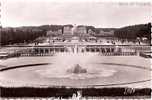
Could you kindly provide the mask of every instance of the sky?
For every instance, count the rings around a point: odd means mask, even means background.
[[[109,28],[116,28],[125,26],[129,25],[140,24],[151,22],[152,22],[150,18],[152,17],[151,12],[152,14],[152,4],[150,3],[128,3],[100,2],[92,2],[94,1],[86,2],[88,1],[82,2],[59,2],[48,0],[3,0],[1,4],[1,23],[3,27],[7,27],[28,26],[34,26],[45,25],[50,24],[48,25],[55,24],[62,25],[66,24],[87,25],[91,25],[96,27]]]

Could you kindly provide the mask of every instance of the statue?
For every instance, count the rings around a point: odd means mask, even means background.
[[[74,74],[87,73],[87,70],[83,68],[78,64],[77,64],[72,68],[67,70],[67,72],[74,73]]]

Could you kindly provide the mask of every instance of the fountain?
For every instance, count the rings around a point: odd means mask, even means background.
[[[24,65],[22,64],[27,65],[33,63],[45,63],[50,62],[50,65],[28,66],[29,67],[24,66],[21,68],[10,69],[5,71],[1,71],[0,74],[0,79],[3,85],[6,86],[18,86],[26,86],[25,84],[27,83],[27,86],[57,86],[62,86],[83,87],[91,85],[97,85],[110,86],[106,84],[119,84],[123,83],[123,84],[119,86],[127,86],[129,85],[124,85],[124,83],[128,84],[134,82],[144,80],[148,80],[150,77],[150,71],[146,69],[145,65],[150,66],[149,61],[145,59],[136,57],[137,59],[131,59],[131,57],[126,58],[126,57],[107,57],[97,55],[93,53],[83,53],[77,52],[79,53],[75,53],[69,52],[71,53],[62,53],[64,54],[59,53],[53,56],[40,58],[41,57],[26,57],[14,58],[6,60],[0,63],[4,66],[4,65],[13,66]],[[150,86],[148,81],[148,83],[138,84],[133,85],[131,84],[128,86],[137,87],[143,87]],[[10,84],[6,82],[11,82]],[[113,60],[111,63],[111,59]],[[115,85],[118,86],[120,85]]]
[[[87,70],[83,68],[78,64],[75,64],[77,65],[73,65],[75,66],[67,70],[67,72],[76,74],[87,73]]]

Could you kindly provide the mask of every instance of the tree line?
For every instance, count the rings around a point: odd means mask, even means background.
[[[39,37],[47,36],[46,35],[48,30],[49,31],[56,31],[60,29],[62,30],[62,34],[63,32],[63,27],[67,25],[42,25],[40,26],[30,26],[26,27],[8,28],[0,28],[0,43],[1,45],[5,45],[17,43],[22,43],[26,42],[27,43],[31,42]],[[104,31],[109,31],[114,30],[114,37],[116,37],[120,39],[136,39],[137,37],[141,38],[142,37],[146,37],[149,41],[151,38],[151,23],[147,23],[149,24],[145,24],[135,25],[129,26],[116,29],[114,28],[96,28],[93,26],[85,26],[88,33],[89,29],[90,29],[95,33],[90,35],[97,36],[99,35],[101,30]],[[70,24],[68,26],[72,27],[74,26]]]
[[[120,39],[135,39],[144,37],[148,39],[149,41],[151,38],[151,23],[147,23],[149,24],[142,24],[129,26],[120,28],[115,30],[114,32],[114,36]]]
[[[27,43],[32,41],[41,36],[44,36],[45,35],[45,31],[37,28],[3,28],[1,29],[0,30],[0,43],[1,45],[5,45],[17,43],[23,43],[27,42]]]

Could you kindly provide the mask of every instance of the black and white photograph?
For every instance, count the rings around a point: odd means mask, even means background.
[[[102,1],[104,2],[94,1],[80,1],[71,2],[73,1],[45,0],[2,0],[0,3],[0,99],[3,100],[106,100],[112,99],[113,100],[133,99],[140,100],[151,100],[152,88],[151,75],[152,67],[151,69],[152,55],[151,46],[152,42],[151,37],[152,23],[152,2],[127,2],[110,2]]]

